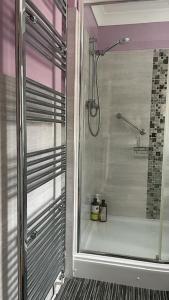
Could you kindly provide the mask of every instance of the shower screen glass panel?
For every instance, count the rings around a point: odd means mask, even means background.
[[[168,100],[168,70],[169,40],[167,33],[169,26],[169,18],[164,20],[164,12],[169,10],[169,5],[163,8],[163,15],[158,12],[159,7],[157,1],[152,2],[143,6],[142,1],[131,2],[120,3],[90,6],[86,5],[84,11],[83,46],[83,60],[81,90],[80,152],[80,226],[79,251],[149,260],[169,260],[169,241],[167,244],[167,234],[169,226],[168,219],[167,197],[168,187],[168,167],[167,163],[169,150],[166,141],[169,134],[167,110]],[[145,19],[145,9],[150,11],[151,18]],[[123,10],[127,11],[124,18]],[[118,20],[114,11],[118,14]]]

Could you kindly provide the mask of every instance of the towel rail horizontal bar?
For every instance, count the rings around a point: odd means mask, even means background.
[[[53,252],[57,252],[57,247],[58,243],[64,241],[65,233],[64,226],[66,225],[64,224],[63,223],[61,227],[60,225],[60,233],[56,235],[52,234],[53,239],[50,239],[47,244],[46,240],[46,247],[43,247],[43,252],[41,248],[39,252],[38,250],[38,255],[31,257],[32,259],[31,264],[29,264],[28,270],[29,274],[31,274],[31,270],[34,270],[39,262],[41,260],[45,259],[45,256],[49,253]]]
[[[46,154],[50,152],[57,151],[63,149],[67,148],[66,147],[66,145],[62,145],[54,147],[53,147],[41,150],[31,152],[27,153],[27,158],[28,158],[41,155],[44,154]],[[62,152],[59,153],[62,154]]]
[[[42,50],[43,47],[43,49],[47,55],[51,56],[51,59],[55,59],[59,62],[64,65],[66,65],[66,59],[65,55],[61,55],[61,54],[58,55],[54,48],[54,46],[52,49],[42,41],[36,37],[34,33],[27,29],[27,42],[29,43],[29,39],[28,37],[30,37],[32,41],[34,41],[35,42],[34,46],[36,47],[36,42],[39,47],[40,44]],[[28,21],[30,26],[31,28],[32,30],[33,28],[31,26],[32,26],[32,23],[29,23],[32,21]],[[37,49],[39,49],[38,47]]]
[[[48,156],[47,156],[40,158],[35,159],[27,162],[27,167],[32,166],[36,164],[38,164],[42,162],[44,162],[51,159],[61,156],[64,156],[66,153],[65,149],[63,148],[64,149],[59,152],[57,152]],[[47,154],[47,152],[43,153],[42,154]],[[36,154],[39,155],[40,155],[40,154]],[[49,152],[51,152],[50,150]]]
[[[58,1],[60,4],[61,5],[62,5],[66,12],[67,8],[67,1],[62,0],[58,0]],[[56,0],[54,0],[55,1],[56,3]]]
[[[59,120],[54,118],[41,117],[29,116],[27,114],[27,121],[38,122],[54,123],[66,124],[65,123],[63,120]]]
[[[38,22],[39,24],[41,19],[45,25],[46,28],[48,28],[47,33],[49,34],[53,33],[53,35],[57,37],[61,43],[61,45],[66,46],[66,43],[62,36],[60,35],[48,20],[34,4],[35,3],[31,3],[33,2],[29,0],[26,0],[26,4],[28,5],[26,8],[27,11],[28,7],[29,6],[33,12],[38,16],[36,17],[40,17],[39,18]]]
[[[33,22],[31,27],[40,37],[43,36],[44,40],[48,40],[50,39],[57,48],[59,48],[60,53],[63,53],[65,56],[65,54],[67,50],[65,45],[63,45],[60,39],[50,31],[48,27],[44,26],[44,24],[40,19],[40,18],[35,15],[33,11],[31,11],[27,6],[26,10],[27,16],[26,20],[28,25],[29,24],[30,26],[30,20],[31,22],[33,18],[34,19],[37,21]],[[46,34],[46,39],[45,37]],[[57,51],[58,53],[58,50]]]
[[[38,246],[34,248],[32,253],[31,254],[31,255],[28,255],[29,261],[29,268],[32,268],[33,264],[34,266],[34,261],[38,259],[41,254],[43,255],[43,252],[47,250],[50,247],[53,242],[54,238],[57,238],[57,235],[53,236],[53,232],[51,232],[51,234],[53,238],[52,240],[51,237],[49,237],[46,239],[41,240],[39,244],[38,242]],[[66,224],[62,222],[62,224],[59,224],[59,228],[58,230],[57,228],[58,232],[62,230],[64,225]],[[29,252],[27,253],[29,254]],[[43,248],[43,251],[42,250]]]
[[[61,113],[55,113],[54,111],[50,110],[45,110],[40,108],[34,107],[36,106],[31,106],[27,105],[27,112],[30,112],[36,114],[42,115],[46,115],[56,117],[60,117],[65,118],[65,114]]]
[[[62,216],[62,212],[64,212],[63,203],[60,198],[59,202],[56,203],[54,207],[49,210],[47,214],[43,215],[43,216],[38,222],[38,223],[33,226],[34,227],[30,229],[28,233],[28,237],[27,241],[28,249],[30,248],[28,247],[34,247],[34,245],[39,241],[37,240],[41,239],[41,233],[43,233],[43,229],[45,229],[45,226],[50,225],[50,223],[54,221],[57,213],[60,217],[57,218],[58,222]],[[42,227],[42,228],[39,227],[43,226]],[[33,235],[34,234],[36,235]]]
[[[40,179],[44,178],[52,173],[57,172],[55,171],[62,170],[64,167],[65,169],[65,164],[61,165],[63,164],[61,164],[57,166],[54,166],[50,168],[46,171],[44,171],[37,175],[33,176],[30,177],[32,178],[28,178],[27,181],[28,186],[33,182],[39,181]]]
[[[60,58],[61,56],[64,61],[66,60],[66,54],[67,50],[66,47],[58,45],[58,43],[56,39],[55,41],[53,34],[50,37],[46,32],[46,27],[45,29],[40,26],[41,23],[37,21],[37,22],[35,25],[31,20],[29,16],[27,19],[27,35],[29,35],[39,43],[48,48],[49,48],[52,54],[57,54]],[[45,44],[42,44],[43,43]]]
[[[37,295],[38,299],[45,300],[46,300],[46,298],[49,292],[53,286],[52,282],[56,282],[55,281],[57,278],[59,274],[64,272],[64,266],[63,268],[64,262],[64,258],[62,261],[61,259],[62,265],[58,262],[58,264],[53,267],[51,271],[53,272],[50,275],[50,276],[43,285],[42,287],[37,289]],[[46,290],[44,287],[46,284]]]
[[[49,250],[44,249],[46,250],[39,256],[37,260],[34,260],[34,264],[33,264],[31,269],[29,270],[28,271],[28,280],[30,285],[34,280],[35,278],[33,277],[36,277],[40,275],[40,269],[39,266],[42,265],[42,270],[44,270],[47,266],[45,262],[46,261],[46,257],[47,255],[48,259],[52,257],[55,253],[59,254],[60,250],[63,252],[64,252],[64,235],[62,236],[56,237],[55,240],[56,243],[52,242],[54,243],[47,249]],[[39,272],[37,275],[38,270]],[[60,249],[57,248],[61,247],[60,248]]]
[[[31,40],[27,38],[27,43],[36,50],[42,55],[49,61],[53,64],[56,64],[54,65],[63,71],[66,72],[66,68],[61,65],[55,60],[52,58],[52,55],[50,58],[49,54],[48,54],[42,50],[42,49],[39,45],[35,45]]]
[[[57,0],[56,2],[56,0],[54,1],[57,7],[65,18],[66,18],[66,6],[65,6],[60,3],[61,2]]]
[[[36,32],[40,37],[42,39],[47,43],[48,43],[52,50],[54,52],[58,53],[62,58],[66,59],[66,48],[64,49],[63,47],[61,50],[61,47],[57,45],[57,43],[53,37],[54,36],[50,37],[49,38],[49,34],[48,37],[45,32],[45,35],[40,27],[40,31],[39,29],[38,31],[39,27],[36,26],[36,28],[30,19],[29,17],[28,21],[30,26],[33,30],[36,30]]]
[[[64,13],[66,17],[67,6],[65,2],[60,0],[54,0],[54,2],[58,8],[61,7],[62,11],[61,9],[61,13],[63,10],[63,15]]]
[[[27,104],[27,112],[30,112],[38,114],[50,115],[56,117],[60,117],[65,118],[65,114],[61,113],[56,113],[53,111],[46,110],[31,106],[28,106]]]
[[[57,277],[57,269],[59,265],[60,267],[58,275],[62,269],[63,271],[63,268],[64,256],[62,260],[61,258],[59,263],[59,261],[55,261],[55,265],[53,262],[53,264],[48,272],[47,276],[46,274],[46,279],[45,277],[41,283],[41,279],[38,285],[37,283],[34,290],[29,292],[28,290],[28,296],[30,300],[32,300],[36,298],[34,297],[38,297],[35,299],[38,299],[45,300],[45,293],[47,286],[48,288],[50,282],[52,288],[52,286],[56,275],[56,279]],[[44,288],[44,284],[46,287],[46,288]]]
[[[31,17],[35,15],[35,19],[30,18],[32,19],[32,20],[35,25],[37,24],[41,26],[44,31],[46,31],[46,32],[49,36],[53,36],[55,39],[57,44],[58,43],[59,43],[61,47],[66,47],[66,41],[64,38],[56,29],[49,21],[45,16],[32,1],[28,0],[26,0],[26,13],[31,16]]]
[[[42,100],[37,99],[30,97],[31,98],[27,97],[26,96],[26,101],[27,103],[36,104],[36,105],[51,108],[65,112],[65,108],[64,108],[61,106],[60,106],[46,102]]]
[[[65,234],[65,230],[64,228],[65,224],[63,223],[64,224],[59,224],[59,228],[60,229],[56,228],[56,231],[52,231],[50,238],[44,240],[43,243],[40,243],[38,249],[37,247],[37,251],[32,255],[28,255],[29,259],[28,270],[29,273],[32,268],[33,270],[35,266],[35,262],[38,262],[41,256],[45,257],[44,256],[50,249],[53,244],[56,247],[55,241],[57,243],[59,237],[59,241],[60,240],[64,239]]]
[[[28,251],[28,255],[29,260],[28,267],[28,271],[30,271],[33,267],[34,269],[35,260],[36,262],[39,258],[39,257],[43,256],[43,252],[45,254],[51,247],[51,246],[55,241],[57,242],[58,237],[58,232],[60,232],[62,233],[59,233],[59,237],[60,235],[62,239],[64,239],[65,233],[64,229],[65,225],[65,223],[61,223],[60,225],[59,223],[59,228],[55,228],[57,229],[55,236],[52,230],[50,238],[43,240],[43,242],[41,241],[42,242],[38,244],[39,246],[35,248],[36,250],[31,253],[31,256]]]
[[[43,36],[37,29],[37,27],[33,26],[33,25],[29,18],[28,21],[29,26],[27,26],[27,37],[29,36],[33,40],[40,45],[45,49],[45,51],[49,52],[52,56],[54,58],[55,58],[61,62],[61,63],[66,64],[66,57],[65,53],[67,53],[63,50],[58,53],[58,48],[57,46],[56,48],[54,43],[53,46],[49,43],[49,45],[46,45],[47,40],[43,37]],[[38,36],[39,34],[39,38]]]
[[[48,263],[48,265],[46,269],[47,270],[43,269],[43,265],[39,266],[40,267],[42,268],[39,268],[39,272],[41,276],[38,276],[38,273],[36,278],[38,279],[38,277],[40,281],[43,280],[44,276],[43,275],[45,275],[46,278],[46,274],[43,274],[42,274],[42,270],[44,270],[44,272],[43,273],[49,272],[47,271],[50,270],[50,265],[53,264],[54,260],[56,264],[56,262],[57,262],[59,258],[58,256],[61,255],[63,258],[64,254],[64,250],[63,252],[64,249],[62,248],[60,249],[59,250],[59,251],[53,254],[53,256]],[[36,284],[36,280],[35,277],[33,282],[30,282],[30,286],[28,281],[28,290],[31,290],[31,285],[32,287],[34,286],[35,288]],[[33,291],[33,288],[32,289]]]
[[[66,13],[67,10],[67,3],[65,1],[59,0],[54,0],[55,4],[57,1],[63,8]]]
[[[30,39],[27,39],[27,43],[33,48],[41,54],[42,56],[53,64],[60,69],[65,72],[66,70],[66,68],[61,65],[52,58],[52,56],[51,56],[42,49],[39,45],[35,45]]]
[[[64,164],[66,163],[66,156],[65,159],[61,159],[55,160],[51,162],[38,167],[32,169],[28,171],[27,172],[27,176],[29,176],[33,174],[49,167],[53,165],[55,165],[59,163]]]
[[[27,185],[28,191],[32,186],[34,182],[34,185],[39,184],[44,181],[46,183],[47,178],[49,178],[52,174],[56,176],[53,178],[51,179],[53,179],[59,176],[60,174],[60,172],[64,172],[65,170],[65,166],[58,166],[56,167],[52,169],[52,168],[48,171],[44,172],[39,175],[37,175],[32,178],[28,179],[28,183]],[[42,184],[43,186],[43,183]]]
[[[34,262],[38,260],[41,255],[43,256],[43,253],[49,249],[55,240],[55,238],[57,242],[58,236],[58,232],[60,236],[63,233],[59,233],[59,232],[64,230],[65,223],[60,223],[58,228],[55,227],[56,231],[51,231],[51,235],[47,238],[40,241],[42,242],[37,244],[39,245],[36,248],[35,246],[36,252],[34,249],[33,253],[30,254],[28,250],[28,256],[29,260],[28,269],[29,270],[34,267]],[[64,233],[63,234],[64,236]]]
[[[34,86],[46,91],[52,93],[52,94],[60,96],[61,98],[65,98],[65,95],[62,93],[55,90],[54,89],[42,84],[31,79],[27,77],[26,80],[27,83]],[[26,85],[26,90],[27,92],[28,88]],[[46,97],[46,96],[44,93],[45,97]]]
[[[38,247],[36,254],[35,252],[33,256],[30,254],[28,255],[30,263],[29,262],[28,269],[29,274],[31,269],[32,270],[33,270],[38,262],[39,261],[41,257],[45,258],[46,253],[50,251],[50,250],[54,245],[55,249],[57,246],[57,242],[64,240],[65,232],[65,227],[64,229],[65,224],[59,224],[59,230],[57,227],[55,232],[54,230],[51,234],[50,239],[46,239],[45,238],[44,243],[41,243],[39,249]]]
[[[50,219],[50,223],[48,220],[46,227],[47,225],[47,230],[44,225],[43,228],[43,230],[40,235],[39,237],[38,235],[34,241],[34,244],[29,245],[28,250],[28,262],[30,266],[32,261],[34,257],[34,255],[39,255],[40,252],[43,245],[49,243],[50,245],[50,239],[51,241],[54,239],[51,239],[53,232],[56,228],[57,232],[59,232],[61,229],[64,223],[65,223],[64,212],[61,212],[60,214],[60,218],[57,218],[54,223],[54,219],[51,219]],[[47,233],[50,232],[50,235]],[[30,256],[29,254],[30,252]],[[51,221],[52,220],[52,223]],[[53,231],[52,230],[53,228]]]
[[[38,223],[34,225],[35,226],[28,231],[28,236],[27,240],[28,248],[30,244],[36,241],[36,238],[39,233],[38,230],[38,228],[44,224],[46,225],[49,224],[45,222],[47,222],[54,219],[55,217],[56,212],[60,212],[59,213],[63,210],[63,202],[61,202],[61,198],[56,204],[53,204],[53,207],[44,215],[41,218],[38,222]],[[37,233],[36,237],[32,240],[32,238],[31,237],[34,232],[38,232]]]
[[[62,252],[62,256],[63,258],[64,249],[64,245],[63,241],[59,241],[59,243],[60,249],[56,251],[52,251],[45,253],[47,256],[46,260],[41,259],[43,260],[42,261],[41,265],[40,263],[36,261],[36,268],[33,268],[30,273],[32,273],[33,274],[28,274],[28,289],[30,289],[31,290],[34,285],[34,283],[38,277],[41,278],[42,274],[48,271],[49,259],[51,259],[52,260],[54,256],[59,256]],[[55,247],[57,246],[55,245],[54,245]],[[39,269],[39,273],[38,271]]]
[[[45,261],[44,262],[40,264],[36,264],[36,269],[31,270],[31,274],[28,274],[28,290],[34,289],[32,288],[35,287],[36,280],[42,280],[43,277],[46,272],[48,272],[49,265],[54,259],[58,260],[60,256],[63,257],[64,249],[63,241],[59,243],[60,249],[57,249],[57,251],[53,251],[53,247],[49,253],[46,253],[47,257]],[[55,247],[57,246],[55,245],[54,245]]]
[[[65,199],[65,192],[63,193],[58,197],[54,200],[50,200],[52,201],[51,204],[47,205],[47,207],[41,211],[41,213],[39,214],[34,218],[30,221],[29,221],[27,225],[28,231],[28,236],[30,231],[30,230],[28,229],[32,227],[34,223],[35,223],[41,218],[55,205],[61,200]],[[32,233],[32,228],[31,231]]]
[[[37,277],[34,281],[30,287],[29,285],[29,281],[28,284],[28,299],[39,299],[34,297],[37,297],[35,296],[37,292],[36,292],[38,285],[40,288],[41,284],[42,286],[45,280],[46,282],[46,277],[51,276],[49,273],[51,269],[53,266],[53,264],[56,265],[60,258],[61,260],[63,256],[64,255],[60,253],[59,257],[57,253],[56,253],[51,260],[48,265],[48,267],[41,276],[42,277],[38,276]]]
[[[29,274],[34,268],[35,266],[35,262],[38,262],[40,258],[47,254],[51,247],[52,246],[56,247],[57,242],[64,240],[65,234],[64,228],[65,224],[62,224],[62,226],[60,226],[60,230],[62,231],[62,235],[59,236],[59,239],[57,235],[52,235],[53,239],[54,240],[50,239],[47,242],[45,239],[45,247],[44,244],[40,245],[40,250],[38,247],[38,253],[34,253],[36,254],[32,257],[31,255],[31,263],[30,261],[28,270]]]
[[[51,176],[50,176],[42,181],[29,187],[28,189],[27,187],[27,193],[29,193],[45,184],[57,177],[63,174],[64,172],[65,174],[65,170],[62,170],[62,171],[55,174]]]
[[[46,93],[44,93],[40,91],[31,89],[32,88],[27,87],[26,89],[27,93],[28,93],[32,95],[37,96],[44,99],[50,100],[57,103],[58,104],[60,104],[65,106],[65,99],[64,97],[56,94],[53,95],[55,96],[52,96]],[[56,96],[58,97],[58,96],[62,98],[60,99],[56,98]],[[64,100],[62,100],[63,98]],[[28,94],[27,95],[28,97]]]
[[[41,236],[37,238],[35,238],[33,246],[29,245],[28,249],[28,255],[29,267],[27,268],[31,267],[31,262],[33,261],[34,257],[35,256],[39,256],[41,252],[41,251],[45,251],[45,250],[50,244],[53,240],[54,239],[53,234],[56,236],[62,228],[62,227],[65,223],[65,219],[63,215],[65,213],[63,212],[60,213],[60,218],[56,219],[52,216],[53,218],[48,221],[46,225],[50,233],[49,235],[48,231],[44,228],[45,230],[41,232]],[[32,253],[33,254],[35,255],[32,256]],[[51,221],[52,219],[52,222],[48,222]],[[30,252],[31,255],[29,255]],[[52,230],[53,227],[53,232]]]
[[[45,226],[49,228],[47,229],[50,229],[50,224],[54,223],[53,231],[55,229],[56,219],[57,221],[57,226],[60,222],[61,220],[64,221],[63,214],[65,211],[65,207],[61,208],[59,208],[63,206],[63,203],[61,199],[59,203],[57,203],[57,207],[50,210],[48,214],[44,215],[42,220],[39,221],[37,225],[34,225],[34,228],[30,230],[28,239],[27,243],[28,247],[28,249],[32,249],[42,240],[43,232],[44,228],[46,233],[46,229]],[[59,215],[59,217],[57,219],[56,213],[60,214]],[[59,227],[57,227],[57,228],[58,231]],[[34,234],[36,235],[33,236],[33,234]],[[39,227],[42,226],[42,228]],[[33,237],[32,239],[32,235]],[[50,236],[49,237],[50,239]]]
[[[51,271],[50,277],[48,276],[46,281],[41,288],[37,288],[37,295],[38,299],[45,300],[48,295],[48,294],[53,287],[53,284],[61,272],[63,272],[64,259],[62,259],[61,262],[56,265],[55,264]]]
[[[31,256],[28,255],[28,263],[29,261],[29,264],[33,257],[33,253],[35,254],[39,251],[41,250],[41,247],[39,247],[40,245],[43,246],[44,242],[47,241],[49,241],[51,237],[50,238],[50,234],[52,234],[52,229],[53,231],[56,229],[59,231],[64,223],[65,218],[64,213],[65,215],[65,211],[59,211],[59,216],[57,216],[54,218],[53,219],[51,218],[45,223],[39,231],[39,232],[36,238],[32,241],[33,243],[28,246],[28,254],[31,253]],[[45,241],[44,240],[44,239],[45,235],[46,237]],[[55,218],[55,223],[54,221]],[[36,253],[34,253],[35,251]]]

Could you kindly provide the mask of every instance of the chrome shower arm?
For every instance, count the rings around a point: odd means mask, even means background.
[[[97,50],[95,51],[96,55],[100,56],[104,56],[104,55],[115,47],[120,44],[125,44],[129,42],[130,40],[130,38],[128,37],[124,37],[118,40],[118,41],[107,47],[103,50]]]
[[[135,124],[132,123],[127,119],[120,113],[119,113],[115,116],[119,119],[122,119],[124,121],[130,126],[139,132],[140,135],[145,135],[146,133],[147,132],[143,129],[138,128]]]
[[[119,41],[114,44],[108,47],[103,50],[97,50],[95,51],[96,55],[104,56],[106,53],[115,47],[120,44],[120,41]]]

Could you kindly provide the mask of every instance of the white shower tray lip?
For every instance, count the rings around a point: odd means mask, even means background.
[[[143,270],[150,270],[166,272],[169,274],[169,264],[163,263],[151,262],[139,260],[135,260],[128,258],[123,258],[108,256],[104,256],[97,254],[92,254],[84,253],[80,252],[82,253],[76,253],[74,256],[74,258],[83,260],[84,261],[89,260],[95,262],[93,261],[97,261],[99,263],[111,264],[119,266],[127,267],[131,267],[132,268],[137,269],[138,267]]]
[[[133,260],[131,259],[112,257],[97,255],[93,254],[79,253],[74,253],[74,259],[73,257],[74,265],[74,276],[83,278],[87,278],[92,279],[109,282],[127,285],[130,286],[136,286],[144,288],[160,290],[169,290],[169,264],[161,264],[150,262]]]

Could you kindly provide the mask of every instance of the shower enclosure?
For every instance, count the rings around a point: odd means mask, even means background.
[[[159,21],[154,13],[151,20],[140,22],[141,14],[137,14],[139,7],[144,9],[141,3],[108,3],[86,4],[84,11],[82,65],[80,121],[79,188],[79,226],[78,251],[82,254],[112,257],[159,263],[169,263],[169,202],[168,198],[169,184],[168,146],[169,126],[169,104],[168,99],[169,83],[168,74],[169,40],[166,34],[169,24],[166,19]],[[91,220],[91,204],[95,196],[107,202],[108,220],[104,223]],[[119,16],[123,16],[123,9],[127,9],[131,14],[130,20],[120,24],[113,11],[118,12]],[[146,9],[157,9],[155,1],[146,5]],[[134,18],[132,14],[135,8],[136,14]],[[161,34],[166,37],[162,42]]]

